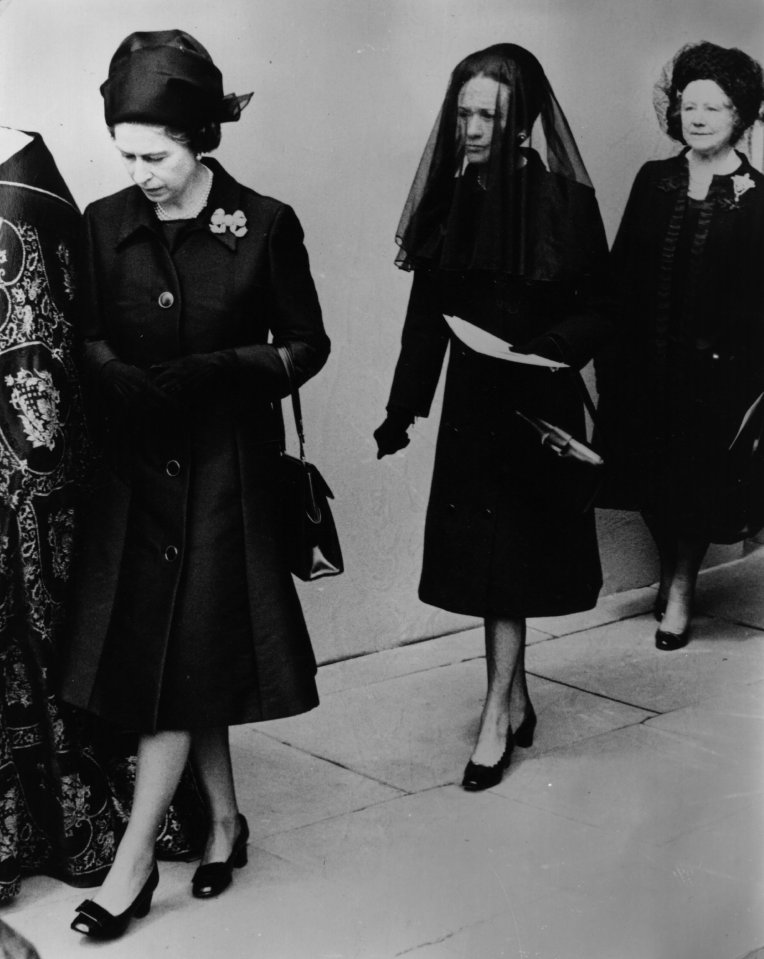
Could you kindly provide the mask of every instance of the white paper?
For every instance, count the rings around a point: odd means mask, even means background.
[[[527,354],[514,352],[510,343],[456,316],[444,316],[445,320],[456,337],[469,348],[481,354],[512,362],[555,369],[565,368],[569,365],[534,354]]]

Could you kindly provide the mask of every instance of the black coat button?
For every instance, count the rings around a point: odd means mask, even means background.
[[[164,291],[159,295],[158,300],[158,304],[161,308],[166,309],[170,308],[174,303],[175,299],[173,295],[170,291]]]
[[[171,477],[176,477],[180,474],[181,468],[179,461],[172,459],[167,462],[165,469],[166,474]]]
[[[164,551],[164,559],[168,562],[174,562],[178,558],[179,552],[178,548],[170,544]]]

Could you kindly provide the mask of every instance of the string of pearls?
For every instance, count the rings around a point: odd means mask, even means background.
[[[159,202],[154,204],[155,213],[159,221],[168,221],[180,219],[192,219],[198,216],[207,204],[213,181],[213,174],[211,169],[207,166],[203,166],[206,176],[206,185],[202,196],[199,201],[191,211],[181,216],[168,213]]]

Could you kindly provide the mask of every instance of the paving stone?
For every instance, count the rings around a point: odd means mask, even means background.
[[[273,833],[296,828],[395,797],[400,791],[298,749],[291,748],[259,732],[258,727],[246,726],[231,729],[232,756],[236,777],[237,793],[242,811],[247,815],[253,842]]]
[[[696,606],[699,613],[721,617],[740,623],[764,629],[764,548],[742,560],[703,572],[699,578]]]
[[[321,666],[318,675],[318,686],[322,696],[387,680],[417,672],[474,659],[484,658],[485,653],[483,628],[481,627],[358,657]],[[529,627],[527,638],[528,645],[548,640],[551,635]]]
[[[562,682],[645,709],[663,712],[681,708],[709,697],[731,692],[764,679],[764,632],[717,619],[701,618],[695,623],[690,644],[680,650],[669,652],[657,650],[654,645],[655,624],[652,617],[640,616],[535,645],[528,649],[526,661],[528,670],[551,680]]]
[[[320,708],[310,714],[259,726],[262,731],[291,745],[402,790],[412,792],[454,782],[460,778],[473,746],[485,691],[485,665],[480,659],[412,674],[326,697]],[[539,750],[644,720],[651,713],[531,678],[528,687],[541,719],[538,732]]]
[[[754,554],[740,564],[702,574],[698,600],[703,609],[687,649],[667,654],[653,648],[652,588],[605,600],[587,616],[535,622],[527,655],[531,694],[539,716],[535,745],[516,752],[501,784],[486,793],[467,794],[456,785],[473,744],[486,681],[480,628],[321,669],[322,707],[302,717],[233,729],[232,746],[240,800],[252,827],[249,862],[223,897],[202,904],[188,895],[194,864],[161,863],[161,882],[149,917],[133,923],[124,939],[99,948],[68,930],[74,906],[89,894],[45,877],[27,877],[19,899],[3,909],[3,918],[37,944],[43,959],[71,959],[102,947],[111,959],[378,959],[714,959],[764,959],[764,817],[762,757],[764,734],[764,624],[761,599],[764,555]]]
[[[740,955],[746,944],[762,935],[762,922],[758,915],[763,887],[752,887],[740,882],[727,883],[721,896],[718,883],[709,879],[688,881],[685,876],[653,877],[651,884],[636,880],[627,862],[620,868],[610,870],[578,891],[562,890],[518,907],[510,905],[496,916],[461,929],[405,954],[408,959],[573,959],[719,959]],[[758,950],[744,959],[764,959],[764,950]]]
[[[645,725],[618,730],[558,749],[511,769],[494,791],[498,794],[579,822],[595,825],[613,834],[613,840],[645,848],[666,843],[700,827],[716,823],[748,809],[751,793],[761,791],[761,770],[753,762],[741,763],[738,758],[724,758],[699,740],[695,741]]]

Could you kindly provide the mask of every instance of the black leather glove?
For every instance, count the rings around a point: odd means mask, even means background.
[[[389,409],[385,421],[373,433],[378,448],[377,459],[381,459],[383,456],[392,454],[406,447],[410,441],[407,431],[414,421],[414,415],[407,410],[393,407]]]
[[[526,343],[519,346],[512,347],[515,352],[525,354],[533,354],[558,362],[569,362],[565,359],[564,352],[564,347],[561,341],[552,334],[547,333],[534,338]]]
[[[118,413],[147,413],[155,410],[160,406],[166,406],[166,401],[155,387],[147,371],[117,359],[112,359],[102,366],[98,375],[98,385],[108,404],[115,408]]]
[[[225,377],[236,365],[236,354],[232,349],[203,354],[192,354],[152,366],[150,372],[153,383],[159,391],[171,400],[182,402],[186,402],[206,392],[213,386],[223,381]]]

